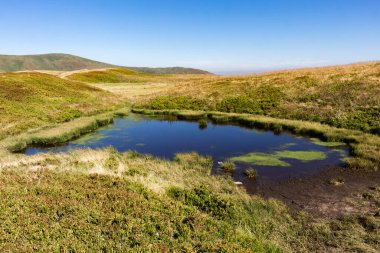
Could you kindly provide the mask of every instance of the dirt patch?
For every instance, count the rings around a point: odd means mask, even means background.
[[[380,171],[372,172],[363,172],[350,170],[343,168],[327,168],[313,176],[290,179],[284,182],[264,185],[256,185],[255,193],[267,198],[275,198],[280,200],[287,204],[291,209],[299,211],[305,211],[316,217],[339,217],[345,215],[353,214],[374,213],[379,212],[379,209],[374,202],[363,197],[363,193],[367,192],[375,187],[380,185]],[[335,183],[337,181],[340,183]]]

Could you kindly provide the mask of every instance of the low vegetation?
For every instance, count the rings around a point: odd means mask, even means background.
[[[253,180],[257,178],[258,176],[258,171],[252,168],[247,168],[245,174],[246,172],[247,177]]]
[[[67,77],[68,79],[78,81],[89,83],[140,83],[144,82],[138,78],[147,74],[137,72],[132,70],[119,68],[120,69],[108,69],[79,73],[75,73]]]
[[[85,84],[62,79],[51,75],[38,73],[13,73],[11,74],[0,74],[0,139],[10,135],[18,134],[25,131],[36,128],[63,123],[82,116],[95,115],[110,110],[114,110],[123,104],[116,96]]]
[[[224,172],[231,173],[235,170],[236,167],[234,163],[232,162],[234,161],[224,161],[226,162],[222,162],[220,165],[220,167]]]
[[[178,109],[211,110],[239,113],[247,113],[274,117],[318,122],[341,128],[355,129],[375,134],[380,134],[380,78],[378,74],[380,70],[380,62],[370,62],[343,66],[303,69],[234,77],[228,76],[207,76],[195,78],[187,78],[179,77],[174,81],[174,77],[164,81],[170,83],[176,83],[161,94],[162,98],[156,96],[150,101],[145,101],[137,105],[150,109]],[[180,103],[185,99],[189,101],[204,101],[196,108],[189,108],[186,104]],[[169,107],[165,107],[168,95],[173,99]],[[177,102],[176,97],[182,98]]]
[[[348,170],[375,171],[380,165],[379,108],[379,63],[373,62],[346,66],[288,71],[247,76],[177,75],[142,74],[140,70],[116,69],[78,73],[63,78],[39,73],[22,73],[0,74],[0,194],[1,200],[0,249],[5,252],[12,251],[22,252],[41,251],[80,252],[84,251],[105,252],[119,251],[188,252],[379,252],[379,212],[340,217],[336,219],[314,218],[305,213],[292,211],[281,202],[247,194],[243,188],[234,184],[230,175],[214,176],[210,174],[213,164],[211,157],[202,157],[195,153],[178,153],[171,162],[133,152],[120,153],[112,148],[97,150],[79,150],[61,154],[38,154],[33,156],[11,153],[22,149],[29,145],[51,145],[67,141],[111,122],[113,117],[128,114],[128,109],[120,110],[126,102],[117,89],[107,92],[96,87],[108,87],[107,82],[130,88],[126,83],[139,85],[164,84],[156,94],[144,93],[139,97],[133,97],[135,104],[134,112],[152,115],[169,115],[175,119],[197,120],[202,127],[209,121],[217,123],[234,123],[280,133],[284,131],[315,137],[314,144],[331,147],[344,156],[344,151],[337,149],[342,145],[349,145],[352,157],[345,159]],[[219,166],[226,172],[231,173],[235,170],[234,162],[242,161],[262,165],[288,166],[287,159],[306,161],[324,159],[325,153],[304,151],[274,151],[273,154],[252,153],[232,158]],[[379,186],[361,194],[362,198],[379,206]],[[337,176],[327,183],[342,187],[347,184]],[[245,173],[252,180],[258,177],[256,169],[247,169]]]
[[[204,129],[207,128],[208,124],[207,120],[203,119],[200,119],[198,122],[199,127],[200,129]]]
[[[74,55],[64,54],[42,54],[40,55],[0,55],[0,72],[8,72],[32,70],[40,70],[63,71],[71,71],[87,69],[121,68],[118,66],[79,57]],[[127,68],[137,72],[153,74],[210,74],[209,72],[202,70],[190,68],[178,67],[155,68],[141,67],[129,67]]]
[[[303,214],[292,214],[285,205],[273,200],[264,200],[260,197],[247,195],[242,188],[235,185],[230,178],[209,175],[213,160],[193,153],[177,155],[174,161],[167,161],[131,152],[119,153],[113,149],[81,150],[65,154],[41,154],[29,157],[18,155],[18,159],[0,163],[2,188],[0,190],[2,223],[0,224],[1,250],[22,252],[33,251],[141,251],[232,252],[285,252],[289,251],[300,252],[376,252],[378,248],[379,232],[379,217],[371,215],[346,217],[340,220],[315,220]],[[371,192],[364,196],[371,198],[377,193]]]
[[[43,54],[41,55],[0,55],[0,72],[12,72],[16,71],[37,70],[69,71],[77,70],[82,69],[92,69],[107,68],[114,67],[114,65],[104,63],[95,61],[72,55],[66,54]]]

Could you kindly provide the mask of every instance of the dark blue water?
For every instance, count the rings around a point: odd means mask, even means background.
[[[348,155],[347,147],[339,147],[340,153],[334,148],[316,145],[307,138],[284,133],[277,135],[270,131],[263,131],[231,125],[214,125],[210,123],[206,129],[200,129],[197,122],[175,121],[139,116],[133,114],[125,118],[117,118],[112,125],[102,128],[95,132],[61,146],[51,147],[30,147],[26,150],[26,154],[31,155],[41,152],[65,152],[72,149],[89,148],[100,148],[112,146],[119,151],[133,150],[145,154],[151,154],[161,158],[172,159],[175,153],[195,151],[202,155],[211,155],[214,161],[214,173],[218,167],[218,162],[224,161],[231,157],[253,152],[272,153],[279,150],[310,151],[320,151],[328,155],[326,159],[306,162],[293,159],[281,159],[292,165],[289,167],[267,166],[236,163],[237,168],[232,177],[247,184],[248,180],[245,176],[244,172],[247,167],[253,167],[258,170],[259,176],[257,180],[262,183],[283,180],[294,177],[309,175],[317,172],[321,169],[331,166],[343,166],[342,157]]]

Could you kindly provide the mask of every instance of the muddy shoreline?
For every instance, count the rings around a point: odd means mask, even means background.
[[[262,185],[258,185],[253,192],[265,198],[275,198],[285,203],[291,210],[298,211],[304,211],[315,217],[327,217],[338,218],[345,215],[358,214],[375,214],[380,211],[373,201],[363,198],[362,194],[380,185],[380,170],[368,172],[357,171],[339,167],[332,167],[323,169],[313,176],[293,178],[281,183]],[[334,185],[330,183],[331,179],[337,178],[343,179],[343,185]]]

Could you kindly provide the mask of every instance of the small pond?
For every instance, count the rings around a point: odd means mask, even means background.
[[[140,153],[153,155],[161,158],[172,159],[175,153],[195,151],[202,155],[211,155],[214,161],[213,173],[219,173],[220,163],[230,159],[234,161],[236,168],[232,175],[236,181],[241,181],[248,189],[253,191],[258,185],[282,181],[301,176],[311,176],[324,168],[344,165],[344,158],[348,156],[348,148],[342,143],[325,143],[316,139],[296,136],[288,133],[276,134],[270,131],[265,131],[234,125],[220,125],[209,122],[206,128],[200,128],[198,122],[170,120],[166,117],[149,117],[132,114],[124,118],[116,118],[112,124],[61,146],[49,147],[30,147],[25,150],[27,156],[42,152],[65,152],[72,149],[89,148],[101,148],[111,146],[121,152],[129,150],[134,150]],[[256,180],[249,179],[245,172],[249,168],[257,169],[258,175]]]

